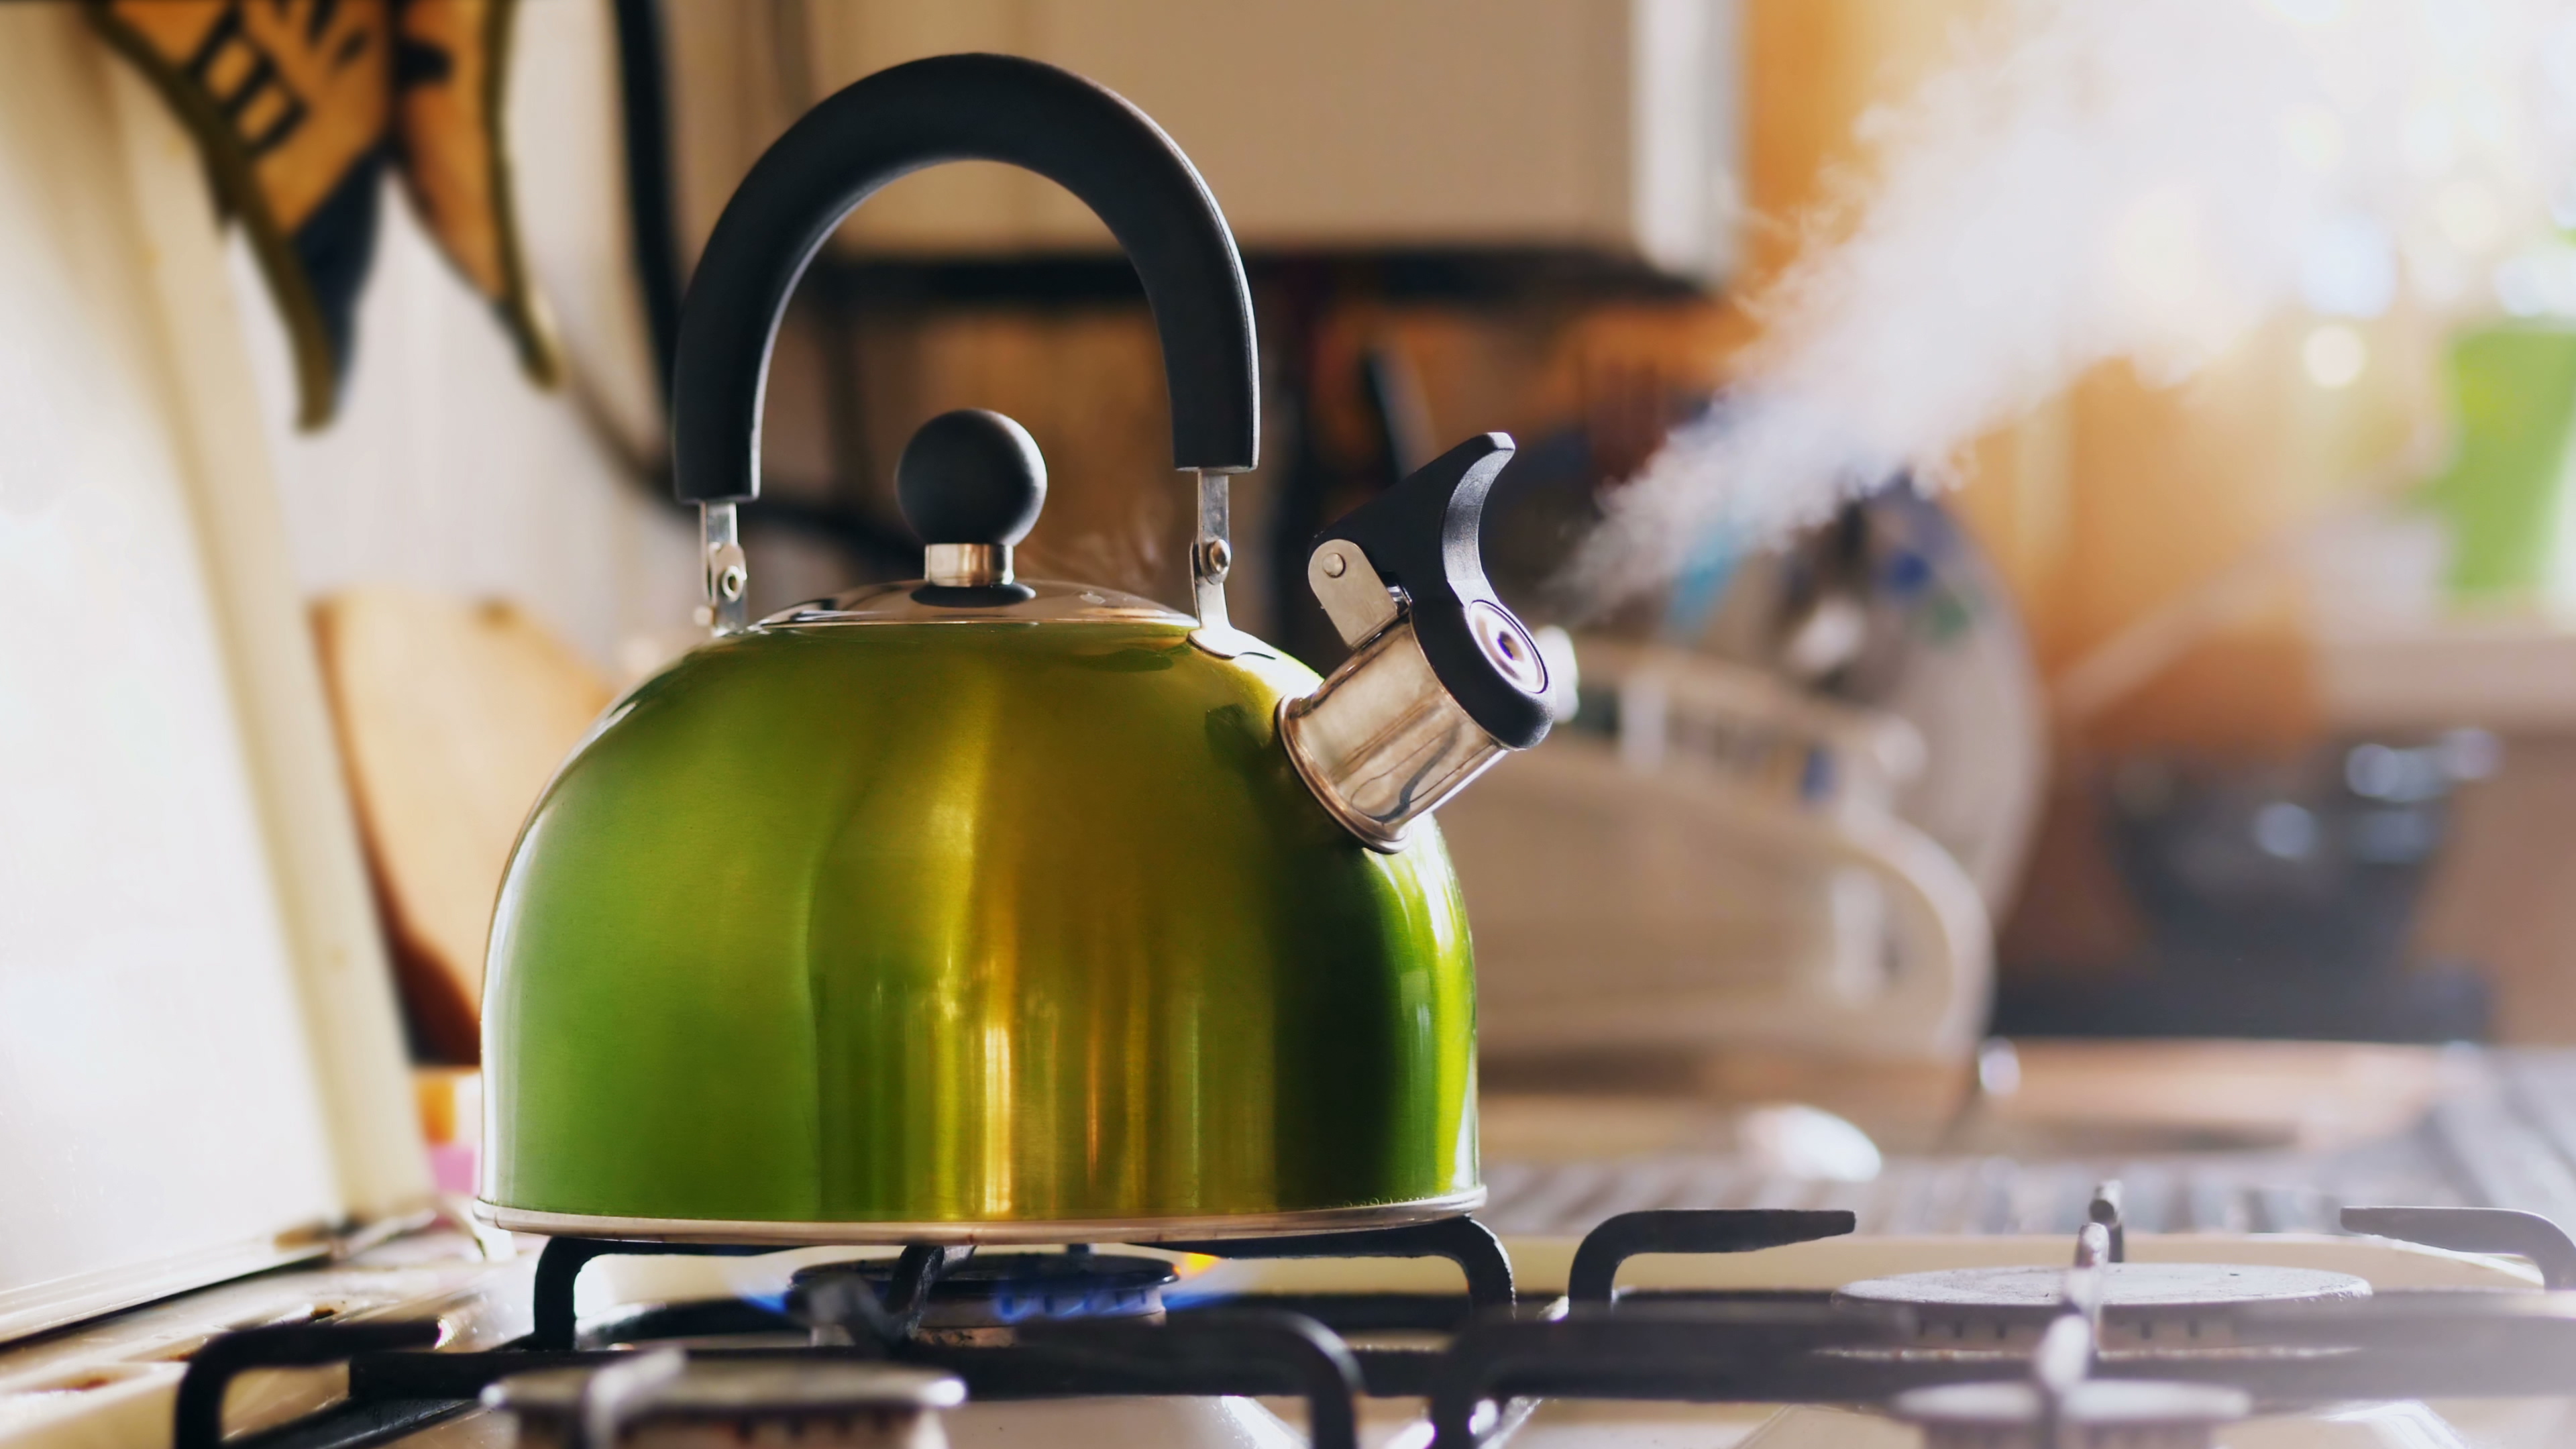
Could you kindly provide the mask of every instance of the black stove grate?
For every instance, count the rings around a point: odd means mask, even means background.
[[[1848,1213],[1651,1210],[1606,1221],[1578,1248],[1567,1302],[1516,1305],[1501,1244],[1469,1220],[1357,1235],[1192,1246],[1233,1256],[1442,1256],[1460,1262],[1471,1286],[1466,1301],[1409,1295],[1397,1326],[1454,1329],[1432,1348],[1355,1350],[1342,1335],[1388,1324],[1328,1322],[1344,1299],[1249,1295],[1151,1320],[1108,1318],[1021,1322],[1008,1343],[966,1346],[931,1341],[911,1332],[942,1278],[969,1260],[957,1249],[916,1249],[873,1279],[850,1274],[823,1281],[866,1284],[871,1313],[819,1314],[812,1294],[791,1313],[734,1317],[732,1332],[849,1330],[847,1345],[695,1347],[689,1357],[707,1361],[890,1362],[942,1370],[963,1379],[971,1399],[1233,1394],[1301,1396],[1316,1449],[1356,1449],[1356,1400],[1362,1393],[1427,1395],[1440,1449],[1472,1449],[1514,1400],[1548,1397],[1888,1406],[1910,1390],[2003,1382],[2039,1384],[2038,1404],[2072,1403],[2069,1379],[2222,1385],[2245,1390],[2264,1409],[2389,1398],[2576,1396],[2575,1247],[2544,1217],[2461,1208],[2354,1210],[2349,1227],[2441,1246],[2520,1253],[2541,1266],[2549,1286],[2531,1291],[2390,1294],[2342,1303],[2250,1306],[2234,1311],[2232,1348],[2181,1355],[2105,1350],[2099,1333],[2108,1272],[2120,1261],[2121,1193],[2097,1190],[2088,1201],[2061,1316],[2036,1350],[2021,1346],[1923,1347],[1908,1307],[1818,1295],[1618,1292],[1619,1265],[1637,1254],[1744,1251],[1849,1232]],[[213,1341],[192,1360],[177,1401],[174,1449],[220,1449],[219,1405],[230,1379],[248,1368],[348,1363],[349,1400],[325,1414],[234,1443],[231,1449],[366,1449],[473,1406],[491,1384],[530,1371],[622,1365],[671,1348],[572,1349],[531,1338],[501,1351],[433,1352],[436,1324],[357,1322],[248,1330]],[[538,1277],[549,1328],[569,1344],[570,1285],[603,1252],[671,1252],[671,1246],[574,1242],[550,1245]],[[667,1317],[644,1326],[711,1331],[713,1305],[696,1320]],[[2081,1351],[2067,1368],[2068,1328]]]

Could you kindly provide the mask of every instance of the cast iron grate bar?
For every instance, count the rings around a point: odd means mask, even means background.
[[[1515,1301],[1513,1270],[1499,1237],[1472,1217],[1461,1216],[1389,1228],[1264,1238],[1165,1242],[1148,1245],[1163,1249],[1231,1259],[1439,1257],[1456,1264],[1466,1276],[1471,1310],[1478,1313],[1510,1308]]]
[[[227,1391],[238,1374],[258,1368],[322,1367],[346,1361],[359,1354],[427,1348],[439,1342],[442,1327],[434,1320],[386,1322],[346,1322],[270,1326],[235,1331],[210,1340],[192,1355],[175,1394],[172,1449],[222,1449],[222,1407]]]
[[[382,1400],[343,1403],[294,1422],[224,1441],[224,1449],[368,1449],[409,1436],[473,1409],[474,1402],[438,1399]]]
[[[2499,1208],[2459,1207],[2352,1207],[2343,1209],[2339,1220],[2346,1231],[2377,1235],[2458,1252],[2519,1255],[2528,1259],[2541,1272],[2546,1290],[2576,1288],[2576,1243],[2555,1223],[2539,1214]]]
[[[577,1330],[575,1290],[580,1273],[592,1261],[603,1256],[757,1256],[782,1250],[773,1246],[616,1241],[570,1237],[549,1238],[539,1258],[533,1284],[533,1331],[528,1342],[532,1348],[560,1351],[574,1348]]]
[[[1851,1234],[1857,1216],[1849,1211],[1745,1209],[1683,1210],[1630,1211],[1607,1219],[1582,1238],[1569,1272],[1567,1297],[1575,1304],[1609,1305],[1614,1299],[1616,1272],[1629,1257],[1650,1254],[1722,1254],[1746,1252]]]

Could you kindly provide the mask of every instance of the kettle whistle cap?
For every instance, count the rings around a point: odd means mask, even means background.
[[[1018,422],[996,411],[965,409],[944,413],[923,424],[906,444],[896,468],[898,502],[907,523],[924,544],[1015,545],[1027,535],[1043,508],[1047,486],[1047,466],[1035,440]]]
[[[1421,648],[1441,683],[1480,727],[1507,749],[1535,746],[1548,733],[1547,670],[1533,637],[1496,593],[1483,569],[1480,528],[1490,489],[1516,452],[1510,436],[1492,431],[1471,438],[1420,468],[1386,493],[1358,507],[1317,536],[1317,548],[1338,539],[1358,548],[1386,583],[1404,591]]]

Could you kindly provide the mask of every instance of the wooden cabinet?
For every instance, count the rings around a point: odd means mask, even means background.
[[[1247,250],[1542,247],[1596,250],[1697,279],[1719,276],[1732,260],[1738,147],[1737,0],[1301,0],[1296,5],[1232,0],[941,0],[929,3],[791,6],[785,27],[748,24],[752,10],[684,3],[673,16],[688,144],[719,152],[691,158],[691,209],[708,213],[767,136],[796,109],[873,70],[927,54],[971,50],[1019,53],[1068,67],[1117,89],[1163,124],[1202,169]],[[1106,248],[1108,236],[1073,199],[1048,183],[998,167],[956,165],[900,181],[851,220],[843,241],[861,252],[936,255]]]

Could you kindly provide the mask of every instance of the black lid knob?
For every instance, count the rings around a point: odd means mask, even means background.
[[[925,544],[1014,545],[1028,533],[1040,514],[1046,491],[1046,467],[1036,442],[1019,423],[994,411],[970,409],[947,412],[924,423],[907,443],[897,464],[897,494],[905,519]]]

